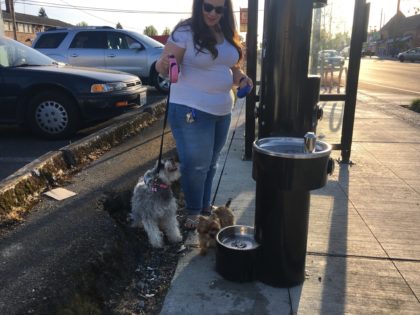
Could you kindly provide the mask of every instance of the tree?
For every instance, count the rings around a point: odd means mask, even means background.
[[[151,26],[146,26],[143,32],[143,34],[147,35],[148,36],[154,36],[158,35],[158,33],[156,29],[153,25],[149,25]]]
[[[319,46],[320,50],[332,49],[336,50],[340,50],[345,47],[349,45],[350,41],[350,37],[348,33],[348,32],[332,34],[323,29],[321,29],[320,33],[320,37]]]
[[[88,26],[88,23],[84,21],[82,21],[78,23],[75,25],[78,27],[84,27]]]
[[[170,35],[171,31],[170,28],[166,27],[165,28],[162,34],[163,35]]]
[[[120,23],[119,21],[116,26],[116,29],[123,29],[123,27]]]
[[[48,18],[48,17],[44,8],[42,6],[39,11],[38,16],[41,17]]]

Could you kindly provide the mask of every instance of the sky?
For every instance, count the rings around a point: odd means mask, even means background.
[[[142,33],[146,26],[153,25],[160,35],[166,27],[172,29],[180,19],[184,19],[190,16],[193,0],[120,0],[116,1],[96,0],[15,0],[15,12],[38,15],[40,7],[44,8],[49,18],[61,20],[72,24],[76,24],[83,21],[91,25],[103,25],[114,26],[120,22],[124,28]],[[327,10],[332,10],[333,16],[333,32],[350,31],[355,0],[329,0]],[[367,0],[371,5],[370,12],[369,29],[378,29],[382,26],[396,13],[398,0]],[[413,15],[415,6],[420,7],[420,0],[401,0],[400,9],[407,16]],[[237,19],[239,23],[239,8],[246,8],[249,0],[232,0]],[[259,23],[258,32],[262,34],[262,25],[264,0],[259,0]],[[5,0],[0,0],[2,9],[5,9]],[[100,11],[96,9],[106,9],[113,12]],[[148,13],[144,11],[152,11],[156,13]]]

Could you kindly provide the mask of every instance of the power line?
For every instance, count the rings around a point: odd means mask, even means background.
[[[100,20],[104,21],[108,23],[117,24],[114,22],[112,22],[108,20],[102,18],[90,13],[85,11],[86,10],[76,9],[86,14],[96,18]],[[73,6],[62,0],[59,0],[62,2],[66,4],[71,7],[73,7]]]
[[[157,11],[135,10],[122,9],[104,8],[93,7],[81,6],[74,6],[62,1],[67,4],[51,3],[39,1],[29,0],[16,0],[15,3],[19,3],[28,5],[37,6],[49,7],[67,9],[85,10],[94,11],[106,12],[115,13],[121,13],[140,14],[138,13],[147,14],[181,14],[179,15],[191,14],[191,11]]]
[[[64,1],[60,0],[63,3],[52,3],[40,1],[28,0],[16,0],[13,2],[18,3],[25,5],[46,7],[47,8],[56,8],[68,10],[77,10],[85,14],[110,24],[115,24],[118,22],[108,20],[93,14],[88,11],[96,12],[117,13],[140,14],[190,14],[191,12],[157,11],[152,11],[130,10],[119,9],[107,8],[102,8],[82,6],[78,6],[72,5]],[[126,28],[131,29],[138,29],[138,27],[134,27],[125,25]]]
[[[141,10],[123,9],[105,8],[82,6],[73,5],[63,0],[58,0],[63,3],[39,1],[35,0],[15,0],[14,2],[24,5],[45,7],[50,8],[56,8],[68,10],[76,10],[80,11],[85,14],[91,16],[95,18],[111,24],[115,24],[118,22],[108,20],[93,14],[88,11],[101,12],[123,14],[151,14],[190,15],[192,11],[165,11]],[[128,29],[137,29],[137,27],[132,27],[125,25]],[[234,11],[234,13],[240,13],[239,9],[238,11]],[[263,11],[262,9],[257,11]]]
[[[191,11],[163,11],[157,10],[159,11],[149,10],[134,10],[124,9],[104,8],[81,6],[75,6],[62,1],[67,4],[54,3],[32,0],[15,0],[14,2],[28,5],[37,6],[49,7],[67,9],[84,10],[106,12],[114,13],[143,14],[177,14],[182,15],[191,14]],[[235,10],[234,13],[238,13],[241,11]],[[261,9],[257,11],[263,12],[261,11],[265,11]]]

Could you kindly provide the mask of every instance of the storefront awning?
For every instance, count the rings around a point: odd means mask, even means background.
[[[408,35],[407,35],[399,39],[400,42],[401,40],[401,42],[410,40],[413,36],[414,35],[410,34]]]

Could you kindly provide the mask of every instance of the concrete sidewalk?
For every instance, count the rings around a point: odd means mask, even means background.
[[[161,312],[162,315],[183,314],[256,314],[420,314],[420,183],[420,115],[395,105],[385,106],[359,101],[357,105],[351,159],[354,164],[336,164],[335,171],[324,188],[311,192],[311,202],[306,267],[306,280],[303,285],[287,289],[274,288],[258,282],[240,284],[224,280],[215,270],[215,259],[214,250],[204,257],[198,255],[198,249],[194,248],[181,259]],[[226,164],[215,204],[224,204],[228,198],[233,198],[232,204],[238,224],[254,226],[255,183],[251,177],[252,161],[243,161],[245,103],[240,101],[234,111],[229,139],[220,161],[219,173],[226,158]],[[340,142],[343,105],[339,103],[324,103],[324,118],[318,126],[318,137],[331,144]],[[187,243],[196,244],[196,236],[192,233]],[[339,159],[340,151],[333,151],[332,158]]]

